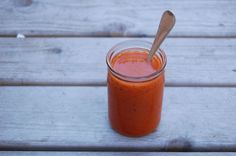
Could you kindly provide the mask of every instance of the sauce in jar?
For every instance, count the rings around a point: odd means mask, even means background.
[[[164,85],[164,81],[163,60],[155,54],[151,62],[146,61],[147,55],[148,55],[147,51],[140,49],[134,48],[133,50],[131,49],[123,50],[115,55],[110,59],[110,68],[108,71],[108,99],[109,117],[112,128],[118,132],[124,135],[129,136],[142,136],[150,133],[154,131],[160,122],[162,103]]]

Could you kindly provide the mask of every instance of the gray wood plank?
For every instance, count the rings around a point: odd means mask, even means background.
[[[197,0],[193,1],[183,0],[170,0],[172,1],[160,0],[157,1],[153,0],[131,0],[127,1],[105,0],[101,3],[100,0],[86,1],[69,0],[71,1],[55,0],[2,0],[0,3],[0,13],[1,17],[0,30],[0,35],[15,35],[18,33],[22,33],[29,36],[36,35],[81,36],[154,36],[162,13],[167,9],[171,10],[176,14],[177,20],[176,26],[171,35],[172,36],[236,36],[236,19],[231,16],[236,14],[236,1],[232,0]]]
[[[49,156],[88,156],[112,156],[110,155],[119,156],[160,156],[204,156],[235,156],[236,154],[236,153],[232,152],[223,153],[219,152],[209,152],[211,153],[203,152],[205,153],[197,152],[174,152],[133,152],[28,152],[10,151],[3,151],[5,152],[0,152],[0,155],[9,156],[21,156],[25,155],[36,156],[40,156],[44,155]]]
[[[30,38],[22,40],[9,38],[0,38],[0,85],[106,85],[106,75],[107,69],[105,59],[107,51],[114,45],[121,41],[138,38]],[[167,86],[236,86],[236,38],[226,39],[213,39],[191,38],[168,38],[163,44],[163,48],[166,52],[168,58],[166,70],[166,80]],[[141,38],[144,40],[152,41],[152,38]]]
[[[94,150],[123,151],[232,151],[236,151],[236,111],[236,88],[216,88],[166,87],[165,93],[162,117],[161,123],[157,131],[145,137],[135,138],[130,138],[119,135],[110,128],[107,117],[107,93],[105,87],[0,87],[0,150],[7,150]]]

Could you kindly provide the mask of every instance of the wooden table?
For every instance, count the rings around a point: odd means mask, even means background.
[[[110,155],[142,155],[153,156],[158,154],[163,156],[178,155],[235,155],[236,149],[236,16],[236,0],[197,0],[193,1],[179,0],[137,0],[121,1],[111,0],[71,1],[55,0],[1,0],[0,5],[0,120],[0,151],[0,155],[54,155],[58,156],[65,155],[105,156]],[[145,137],[135,138],[130,138],[119,135],[110,128],[107,116],[106,64],[105,57],[108,50],[118,42],[130,39],[153,40],[162,12],[167,9],[172,10],[176,15],[177,20],[176,27],[161,47],[165,49],[168,59],[168,64],[166,68],[166,84],[162,117],[161,123],[157,131]],[[26,35],[23,39],[20,34]]]

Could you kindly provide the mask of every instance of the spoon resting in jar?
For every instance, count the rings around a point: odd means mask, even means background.
[[[150,51],[149,52],[147,59],[149,61],[151,61],[153,56],[155,53],[159,48],[162,43],[174,26],[175,24],[175,20],[176,22],[175,15],[170,11],[168,10],[164,12],[161,19],[158,30],[157,31],[154,42],[153,43]]]

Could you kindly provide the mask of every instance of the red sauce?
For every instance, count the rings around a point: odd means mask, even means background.
[[[150,80],[143,81],[143,82],[129,81],[119,78],[110,71],[108,73],[108,95],[109,117],[113,129],[124,135],[131,136],[142,136],[147,134],[155,130],[158,125],[160,121],[162,102],[164,83],[164,72],[161,72],[160,75]],[[140,52],[122,52],[113,57],[111,61],[111,65],[113,69],[118,73],[125,76],[137,77],[141,77],[150,75],[161,69],[162,63],[160,59],[156,56],[154,56],[151,62],[146,61],[147,56],[147,52]]]
[[[115,71],[123,75],[133,77],[140,77],[147,76],[157,71],[160,67],[159,63],[156,58],[151,62],[147,61],[147,53],[145,52],[128,52],[124,53],[124,52],[115,57],[112,61],[112,66]]]

